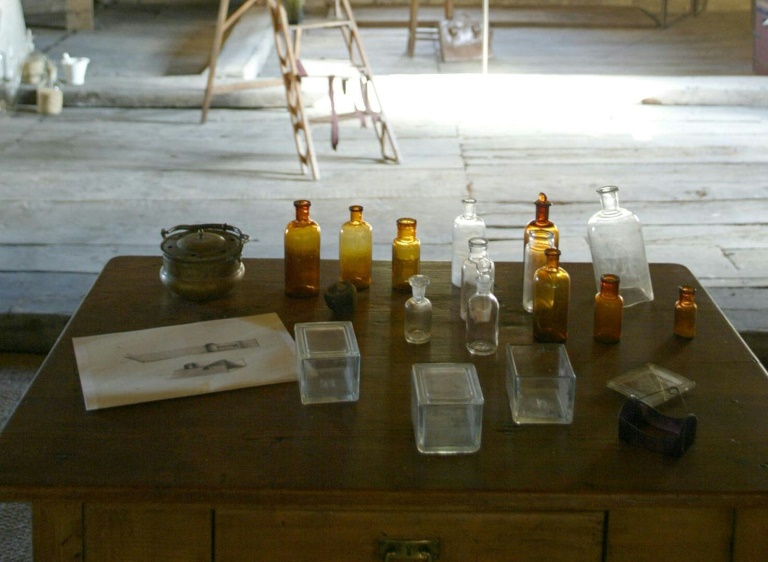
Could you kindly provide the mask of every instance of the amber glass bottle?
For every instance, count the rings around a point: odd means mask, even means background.
[[[363,207],[359,205],[349,206],[350,220],[342,225],[339,234],[339,253],[340,275],[341,281],[349,281],[354,284],[357,290],[367,289],[371,283],[372,249],[372,226],[363,220]]]
[[[608,344],[619,343],[621,335],[623,308],[623,299],[619,293],[620,278],[612,274],[603,274],[601,278],[600,290],[595,296],[594,321],[594,339],[599,342]]]
[[[545,251],[546,259],[546,265],[536,271],[534,278],[533,303],[533,336],[536,341],[541,342],[564,343],[567,338],[567,329],[570,292],[570,278],[567,272],[559,266],[560,250],[550,248]]]
[[[528,242],[531,230],[545,230],[553,233],[555,248],[559,247],[559,232],[558,228],[549,218],[549,212],[551,204],[545,193],[539,193],[538,199],[534,202],[536,209],[536,215],[534,220],[530,221],[524,230],[524,236],[523,241],[524,249]]]
[[[320,252],[321,230],[318,224],[310,218],[309,210],[311,203],[307,200],[298,200],[294,202],[296,218],[287,225],[284,236],[285,274],[285,291],[287,295],[294,297],[311,297],[320,293]]]
[[[416,236],[417,221],[412,218],[399,218],[397,222],[397,237],[393,240],[392,251],[392,288],[397,291],[410,292],[409,278],[420,273],[420,242]]]
[[[675,305],[674,330],[675,335],[685,338],[693,338],[696,333],[696,324],[697,306],[695,302],[695,288],[690,286],[680,286],[678,289],[679,293],[679,297]]]

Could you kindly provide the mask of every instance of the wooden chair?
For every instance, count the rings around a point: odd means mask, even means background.
[[[409,31],[407,47],[407,54],[410,58],[414,56],[415,46],[417,40],[430,40],[435,41],[439,40],[438,30],[439,26],[439,21],[423,22],[419,22],[418,16],[419,0],[411,0],[410,5]],[[453,19],[454,9],[453,0],[444,0],[444,11],[445,19],[449,20]]]
[[[400,163],[400,156],[396,140],[383,111],[349,0],[338,0],[337,19],[292,25],[288,24],[286,10],[278,0],[266,0],[272,20],[276,48],[285,89],[288,109],[302,172],[310,171],[315,180],[320,176],[311,135],[311,123],[330,123],[332,129],[331,140],[334,150],[338,141],[338,124],[340,120],[357,119],[364,125],[369,118],[379,142],[383,160]],[[306,31],[339,28],[349,58],[340,64],[323,61],[319,64],[300,59],[302,36]],[[303,101],[301,87],[302,77],[324,77],[328,79],[331,115],[308,118]],[[340,113],[336,112],[336,96],[340,84],[342,90],[355,97],[353,110]]]

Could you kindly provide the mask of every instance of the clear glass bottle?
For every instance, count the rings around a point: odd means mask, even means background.
[[[531,230],[545,230],[553,233],[554,237],[554,247],[559,247],[559,231],[557,226],[549,218],[549,212],[551,204],[545,193],[539,193],[538,199],[534,202],[536,210],[535,218],[527,224],[524,230],[523,242],[525,247],[529,241]]]
[[[653,291],[640,221],[634,213],[619,206],[618,186],[605,186],[596,190],[601,199],[602,209],[589,219],[587,228],[596,285],[599,291],[601,276],[607,273],[618,275],[621,280],[621,292],[625,307],[653,300]]]
[[[549,343],[564,343],[567,338],[568,313],[570,293],[570,278],[567,272],[559,266],[560,250],[549,248],[545,251],[546,259],[546,265],[536,271],[534,278],[533,335],[535,341]]]
[[[529,232],[529,240],[525,247],[522,304],[524,309],[531,313],[533,309],[533,284],[534,276],[537,270],[546,264],[545,250],[549,248],[555,248],[555,240],[553,231],[534,229]]]
[[[285,291],[288,296],[295,297],[311,297],[320,293],[320,258],[321,230],[319,225],[310,218],[310,200],[295,200],[294,204],[295,208],[295,219],[288,224],[284,233],[285,279]]]
[[[462,267],[469,254],[468,251],[468,243],[471,238],[478,237],[485,237],[486,231],[485,221],[476,214],[476,207],[477,201],[472,198],[467,198],[462,200],[464,207],[464,212],[455,218],[453,225],[452,236],[452,247],[453,251],[452,262],[452,284],[457,287],[461,287],[462,279],[461,280]]]
[[[367,289],[371,283],[372,253],[372,226],[363,220],[363,207],[359,205],[353,205],[349,207],[350,219],[342,225],[339,234],[339,255],[340,277],[341,281],[349,281],[354,284],[357,290]]]
[[[492,283],[495,279],[495,265],[488,255],[488,239],[481,237],[474,237],[468,241],[468,257],[462,265],[461,278],[460,309],[460,315],[462,320],[466,320],[467,305],[468,301],[476,292],[476,284],[477,276],[481,273],[479,264],[481,260],[485,260],[485,264],[488,269],[486,272],[491,277]]]
[[[695,337],[696,331],[696,326],[697,306],[695,302],[696,288],[689,286],[681,286],[678,288],[679,296],[675,304],[674,329],[675,335],[685,338],[691,338]]]
[[[430,277],[423,275],[414,275],[409,278],[409,283],[412,288],[412,297],[407,300],[405,304],[404,329],[404,335],[407,342],[415,344],[420,344],[427,343],[431,338],[432,308],[432,304],[426,296],[426,289],[430,282]]]
[[[397,237],[393,240],[392,251],[392,288],[397,291],[410,292],[409,278],[420,273],[420,242],[416,236],[417,220],[412,218],[399,218],[397,222]]]
[[[493,282],[488,274],[480,274],[476,280],[477,292],[469,299],[466,322],[466,348],[472,355],[491,355],[497,351],[499,336],[499,303],[492,291]]]
[[[601,278],[600,290],[595,296],[594,320],[593,335],[596,341],[608,344],[619,343],[621,335],[623,310],[623,299],[620,294],[620,278],[612,274],[604,274]]]

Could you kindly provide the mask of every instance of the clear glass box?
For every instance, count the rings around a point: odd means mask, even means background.
[[[576,378],[564,344],[535,344],[531,345],[507,345],[507,369],[506,384],[513,421],[517,424],[571,424],[573,418]]]
[[[359,400],[360,354],[352,323],[347,321],[327,322],[297,323],[294,327],[301,399],[303,404],[338,402],[351,402]]]
[[[471,453],[478,451],[481,445],[482,417],[484,400],[474,364],[444,363],[419,363],[412,366],[412,418],[417,449],[422,453],[433,454],[448,454]]]

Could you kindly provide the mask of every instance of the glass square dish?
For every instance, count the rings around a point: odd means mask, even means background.
[[[606,386],[626,396],[634,396],[639,400],[653,408],[696,387],[696,383],[678,374],[649,362],[644,366],[624,373],[608,381]]]

